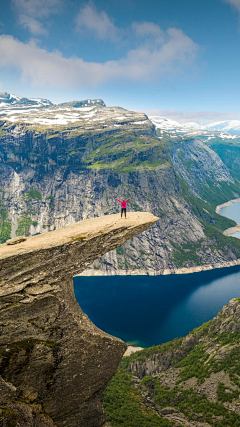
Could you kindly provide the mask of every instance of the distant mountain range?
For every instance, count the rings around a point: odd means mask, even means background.
[[[3,93],[1,97],[0,136],[0,243],[18,235],[32,235],[52,230],[88,218],[118,212],[119,207],[114,201],[116,197],[130,197],[129,210],[151,211],[162,220],[142,236],[127,243],[124,247],[106,255],[89,270],[88,274],[145,274],[154,274],[186,268],[197,268],[202,265],[223,266],[240,256],[239,242],[231,241],[219,231],[234,226],[235,222],[216,216],[216,205],[240,196],[240,136],[227,133],[194,129],[192,123],[189,127],[156,116],[157,129],[144,113],[129,111],[120,107],[107,107],[102,100],[86,100],[54,105],[47,100],[34,100]],[[185,126],[185,131],[181,136],[181,128]]]
[[[53,105],[52,102],[46,99],[34,98],[27,98],[19,96],[17,96],[13,94],[9,94],[5,92],[0,92],[0,112],[1,114],[6,111],[6,113],[13,110],[34,108],[47,107]]]
[[[61,109],[68,108],[79,108],[97,106],[107,107],[103,100],[99,99],[89,99],[77,101],[73,101],[57,104],[53,104],[50,100],[38,98],[29,98],[18,96],[4,92],[0,92],[0,116],[7,115],[17,114],[51,107],[61,107]],[[181,123],[162,116],[149,116],[149,118],[156,127],[162,131],[185,135],[190,133],[197,135],[201,130],[201,133],[212,131],[213,132],[222,132],[235,135],[240,135],[240,120],[230,120],[214,122],[207,125],[202,126],[195,122]],[[51,116],[53,113],[51,110]]]
[[[236,135],[240,135],[240,120],[231,120],[221,121],[210,123],[206,125],[202,126],[194,122],[186,123],[180,123],[176,121],[160,116],[149,116],[149,118],[157,128],[162,129],[163,131],[179,133],[180,134],[185,134],[191,131],[215,131],[228,133]]]
[[[75,101],[67,102],[59,104],[53,104],[50,100],[38,98],[29,98],[18,96],[13,94],[9,94],[6,92],[0,92],[0,116],[7,115],[18,114],[44,108],[53,107],[57,105],[60,107],[73,107],[78,108],[85,107],[89,107],[97,105],[106,106],[104,102],[100,99],[92,100],[89,99],[80,101]]]

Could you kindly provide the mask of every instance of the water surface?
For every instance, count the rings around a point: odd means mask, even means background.
[[[240,266],[218,269],[199,273],[163,276],[142,276],[74,277],[75,293],[77,300],[82,309],[99,328],[130,343],[146,347],[159,344],[188,334],[192,329],[213,318],[224,305],[228,303],[231,298],[240,297]],[[240,223],[240,202],[220,209],[220,214]],[[240,231],[232,235],[240,239]]]
[[[220,209],[220,215],[224,216],[235,221],[236,221],[237,224],[240,224],[240,202],[237,202],[230,205]],[[234,232],[236,233],[232,233],[231,236],[240,239],[240,232]]]
[[[159,344],[188,334],[191,330],[214,317],[223,306],[235,297],[240,297],[240,266],[219,269],[198,273],[180,275],[158,276],[126,276],[74,277],[75,294],[78,302],[82,309],[99,328],[130,343],[144,347]]]
[[[235,202],[237,203],[232,203],[231,205],[221,208],[219,214],[233,220],[237,222],[235,223],[240,223],[240,202]]]

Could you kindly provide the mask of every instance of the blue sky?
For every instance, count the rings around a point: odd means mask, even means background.
[[[162,115],[182,121],[209,121],[225,119],[240,118],[240,87],[239,83],[240,61],[240,0],[97,0],[93,1],[67,0],[1,0],[0,23],[0,90],[17,94],[22,96],[47,98],[57,103],[75,99],[102,98],[107,104]]]

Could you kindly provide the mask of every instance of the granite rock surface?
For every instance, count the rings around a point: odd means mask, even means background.
[[[93,427],[102,426],[105,421],[101,400],[101,394],[115,371],[127,346],[124,342],[105,333],[97,328],[82,311],[75,299],[73,285],[73,276],[80,273],[98,257],[122,244],[129,239],[145,230],[156,222],[158,218],[146,212],[129,213],[126,220],[121,219],[119,214],[90,219],[45,234],[34,236],[14,245],[0,244],[0,426],[39,427],[57,426],[80,427]]]

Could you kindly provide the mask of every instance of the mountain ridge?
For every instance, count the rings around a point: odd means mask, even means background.
[[[211,139],[208,144],[198,136],[173,135],[167,131],[159,136],[156,128],[146,115],[118,107],[105,107],[100,105],[79,108],[52,106],[34,111],[27,111],[0,118],[0,237],[1,243],[15,235],[43,233],[94,216],[117,213],[120,209],[114,198],[130,197],[129,210],[151,211],[162,220],[145,233],[95,262],[91,269],[91,273],[113,274],[133,272],[151,274],[173,273],[181,269],[205,266],[220,267],[236,261],[240,258],[240,242],[236,239],[224,236],[222,231],[235,225],[233,221],[223,218],[215,212],[216,205],[239,196],[238,164],[232,169],[229,154],[223,162],[220,140],[218,155]],[[227,142],[233,156],[238,146],[236,141],[233,147]]]
[[[100,106],[107,107],[103,100],[99,99],[89,99],[77,101],[72,101],[55,104],[46,99],[34,98],[28,98],[6,93],[8,92],[0,92],[0,116],[5,114],[10,115],[14,112],[18,114],[17,108],[29,110],[31,108],[46,108],[52,106],[52,107],[73,108],[79,108],[95,106]],[[240,120],[227,120],[212,122],[206,125],[201,125],[195,122],[181,123],[163,116],[151,116],[150,114],[149,118],[156,127],[164,131],[168,131],[176,133],[184,134],[195,131],[208,131],[219,132],[219,136],[223,132],[235,135],[240,135]]]
[[[194,134],[196,132],[202,131],[204,135],[204,131],[211,131],[216,132],[220,137],[223,132],[235,135],[240,135],[240,120],[226,120],[222,121],[212,122],[206,125],[201,125],[197,123],[193,122],[187,123],[181,123],[163,116],[149,116],[149,118],[153,123],[156,127],[162,130],[182,134],[186,134],[190,133]]]

